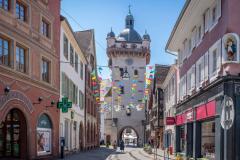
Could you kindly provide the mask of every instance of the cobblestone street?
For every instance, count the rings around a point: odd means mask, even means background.
[[[117,151],[115,151],[115,150],[103,147],[99,147],[101,148],[89,151],[83,152],[82,152],[72,155],[67,156],[63,159],[66,160],[81,160],[79,159],[86,160],[84,159],[89,160],[153,160],[153,156],[151,155],[149,155],[142,150],[142,148],[127,148],[126,147],[125,152],[120,152],[119,147]]]

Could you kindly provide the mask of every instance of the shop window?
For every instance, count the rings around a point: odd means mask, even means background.
[[[180,129],[180,152],[185,152],[185,146],[186,148],[185,144],[186,140],[185,130],[184,126],[181,126]]]
[[[21,3],[18,1],[16,3],[16,15],[17,19],[18,19],[22,21],[26,21],[26,6],[25,6]]]
[[[215,121],[209,121],[205,122],[202,122],[201,127],[201,154],[203,158],[214,159],[215,159]]]
[[[47,114],[43,114],[39,117],[38,121],[37,130],[37,153],[39,156],[44,155],[46,155],[51,154],[52,146],[52,124],[50,119]]]
[[[9,0],[0,0],[0,8],[1,8],[7,11],[9,10]]]

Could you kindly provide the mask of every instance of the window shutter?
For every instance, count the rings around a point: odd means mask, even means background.
[[[194,89],[195,87],[195,64],[194,64],[191,69],[191,89]]]
[[[201,58],[201,84],[204,80],[204,67],[205,69],[204,62],[204,54]]]
[[[201,25],[201,34],[200,41],[201,41],[204,35],[204,22],[202,18]]]
[[[209,65],[208,58],[208,52],[206,52],[204,56],[204,79],[205,81],[208,80],[208,75],[209,77],[208,73],[209,75],[208,68],[208,63]]]
[[[61,78],[61,89],[62,93],[61,93],[64,97],[65,92],[64,88],[65,90],[65,80],[64,73],[62,71]]]
[[[221,64],[221,40],[219,40],[217,46],[217,69],[220,69],[220,64],[221,66],[220,62]]]
[[[191,69],[189,69],[189,71],[187,73],[187,95],[188,95],[192,94],[190,93],[191,87]]]
[[[199,63],[197,61],[196,66],[196,88],[199,88],[199,83],[200,85],[199,78]]]
[[[221,16],[221,0],[216,0],[217,2],[217,17],[216,17],[218,20]]]

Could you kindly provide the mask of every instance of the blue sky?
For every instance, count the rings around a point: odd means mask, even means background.
[[[150,64],[170,64],[174,63],[175,56],[170,55],[165,52],[165,46],[173,27],[182,8],[184,4],[185,0],[61,0],[61,7],[62,9],[61,14],[67,17],[74,31],[86,29],[94,29],[95,33],[97,60],[97,64],[100,65],[106,66],[108,59],[106,53],[106,36],[112,27],[116,36],[124,29],[125,21],[125,17],[128,12],[128,5],[131,5],[131,11],[135,19],[135,30],[142,36],[146,29],[151,37],[151,59]],[[107,78],[105,74],[103,72],[103,78]],[[81,27],[77,24],[78,22],[81,26]]]

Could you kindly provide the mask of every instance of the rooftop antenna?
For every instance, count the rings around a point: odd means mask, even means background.
[[[129,10],[129,14],[131,14],[131,5],[128,5]]]

